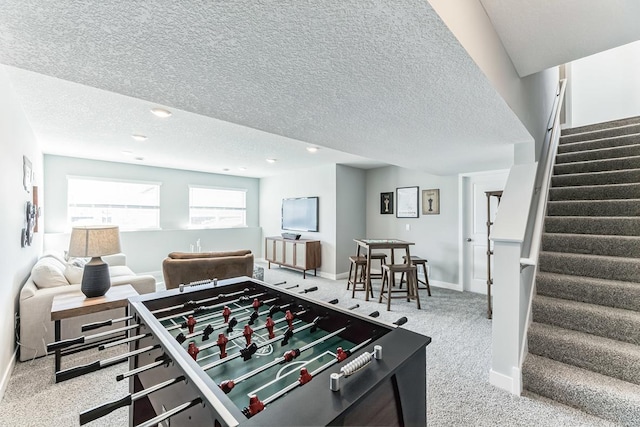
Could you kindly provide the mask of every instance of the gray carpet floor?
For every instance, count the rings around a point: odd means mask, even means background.
[[[318,285],[319,290],[306,295],[321,300],[339,299],[338,306],[349,307],[358,304],[357,312],[364,314],[377,310],[381,312],[380,320],[392,322],[405,315],[410,320],[403,327],[431,337],[433,341],[427,348],[427,392],[428,422],[430,426],[613,426],[613,424],[569,407],[532,395],[514,396],[489,384],[488,380],[491,361],[491,321],[486,318],[486,296],[432,287],[432,297],[426,297],[426,291],[421,291],[422,310],[417,310],[415,302],[408,303],[401,299],[393,300],[390,313],[385,310],[385,306],[374,301],[364,302],[364,292],[358,292],[355,299],[351,299],[351,291],[346,291],[346,280],[335,281],[309,276],[303,280],[301,272],[275,267],[265,270],[265,281],[269,283],[287,282],[286,286],[300,285],[300,289]],[[53,383],[53,358],[49,356],[29,362],[17,363],[0,407],[0,426],[78,426],[78,413],[105,402],[124,396],[128,391],[127,383],[115,381],[115,376],[127,369],[125,363],[58,384]],[[128,408],[122,408],[88,425],[92,426],[127,426]],[[64,360],[64,367],[95,361],[95,355],[90,351]],[[375,295],[380,284],[377,280],[374,284]]]

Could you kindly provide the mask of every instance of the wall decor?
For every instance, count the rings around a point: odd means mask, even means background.
[[[394,192],[384,192],[380,194],[380,214],[394,214]]]
[[[32,164],[30,160],[25,156],[23,156],[23,187],[27,192],[31,192],[33,177]]]
[[[418,218],[419,214],[418,209],[418,201],[419,187],[415,186],[416,187],[400,187],[396,189],[396,196],[397,202],[396,211],[397,209],[396,218]]]
[[[23,247],[30,246],[33,240],[34,227],[35,223],[36,213],[36,208],[31,201],[27,201],[25,209],[25,226],[22,230],[21,235],[21,246]]]
[[[435,215],[440,213],[440,196],[439,189],[430,189],[422,191],[422,215]]]

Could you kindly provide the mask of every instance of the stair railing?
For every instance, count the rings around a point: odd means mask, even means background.
[[[526,336],[531,319],[532,302],[535,291],[535,279],[546,210],[548,192],[560,135],[560,113],[566,86],[566,79],[559,82],[538,163],[514,165],[511,170],[504,191],[501,205],[496,215],[494,231],[491,239],[494,243],[494,265],[495,277],[494,314],[492,326],[492,368],[490,374],[490,383],[519,395],[522,391],[521,376],[521,369],[527,349]]]

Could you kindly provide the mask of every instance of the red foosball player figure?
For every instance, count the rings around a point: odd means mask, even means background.
[[[268,332],[269,339],[271,339],[275,338],[274,329],[275,323],[271,317],[267,317],[266,321],[265,326]]]
[[[219,386],[224,392],[226,394],[227,394],[234,388],[235,384],[233,380],[226,380],[222,382],[221,382]]]
[[[226,346],[228,342],[228,338],[223,334],[225,333],[220,333],[218,337],[218,339],[216,343],[220,350],[220,357],[224,359],[227,355],[226,350]]]
[[[194,326],[196,325],[197,321],[194,317],[193,315],[189,315],[186,322],[188,329],[189,333],[192,334],[194,330]]]
[[[300,376],[298,380],[301,386],[307,383],[312,380],[312,376],[308,371],[306,368],[301,368],[300,372]]]
[[[224,323],[228,323],[229,317],[231,315],[231,311],[229,307],[228,306],[224,306],[222,313],[224,319]]]
[[[290,330],[293,327],[292,323],[294,319],[294,316],[289,309],[285,313],[285,319],[287,322]]]
[[[245,416],[250,417],[254,415],[263,410],[265,405],[261,402],[257,396],[258,395],[252,395],[250,398],[249,406],[244,408],[242,411]]]
[[[195,360],[193,361],[197,360],[197,355],[199,352],[200,351],[198,347],[196,346],[194,341],[189,342],[189,343],[187,351],[190,356]]]
[[[245,336],[246,344],[247,346],[251,344],[251,340],[253,332],[254,332],[252,328],[248,324],[244,326],[243,332],[244,338]]]
[[[253,309],[257,311],[262,304],[257,298],[254,298],[252,305]]]
[[[342,362],[344,360],[349,357],[350,353],[349,351],[345,351],[341,348],[343,347],[338,347],[336,351],[336,357],[338,361],[338,362]]]

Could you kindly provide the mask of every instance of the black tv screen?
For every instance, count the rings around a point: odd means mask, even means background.
[[[305,197],[303,198],[293,198],[283,199],[282,204],[282,230],[318,232],[318,197]]]

